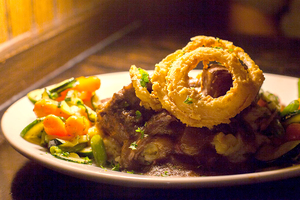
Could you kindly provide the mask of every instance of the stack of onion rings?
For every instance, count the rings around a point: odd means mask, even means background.
[[[251,104],[255,98],[264,80],[263,73],[250,57],[246,54],[242,48],[235,46],[231,42],[212,37],[200,36],[196,36],[182,49],[170,54],[155,66],[155,70],[151,78],[153,92],[149,93],[144,92],[145,89],[141,88],[136,81],[138,77],[133,66],[130,72],[131,76],[136,92],[144,105],[157,111],[162,108],[168,111],[182,122],[189,126],[198,127],[204,127],[213,128],[213,126],[223,123],[229,123],[231,118],[235,116]],[[189,88],[189,78],[188,73],[198,65],[197,64],[202,61],[205,69],[210,61],[216,61],[227,68],[232,75],[233,85],[225,95],[214,99],[210,96],[205,96],[195,88]],[[189,99],[188,103],[185,101]]]

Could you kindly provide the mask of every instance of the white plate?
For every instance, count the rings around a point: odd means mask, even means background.
[[[237,185],[278,180],[292,177],[300,175],[300,165],[277,170],[256,173],[252,173],[236,175],[197,177],[159,177],[140,175],[129,174],[125,173],[102,169],[92,165],[87,165],[72,163],[55,158],[45,151],[45,149],[37,145],[31,144],[20,137],[20,133],[23,128],[36,118],[32,110],[33,106],[27,97],[23,97],[11,106],[5,113],[1,123],[4,135],[10,144],[19,152],[30,159],[34,160],[47,167],[59,172],[83,179],[99,182],[125,186],[138,187],[167,188],[181,188],[204,187],[213,187]],[[269,74],[265,74],[266,79],[263,86],[263,89],[279,95],[283,103],[287,104],[292,100],[297,99],[297,78]],[[112,96],[113,93],[117,91],[130,82],[128,71],[118,73],[99,75],[102,83],[99,92],[103,98]],[[198,73],[195,69],[192,73]]]

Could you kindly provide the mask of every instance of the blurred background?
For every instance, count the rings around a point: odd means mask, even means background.
[[[286,51],[294,52],[294,49],[299,49],[300,28],[300,19],[299,15],[300,5],[300,0],[233,0],[229,1],[207,0],[191,0],[187,1],[173,0],[162,1],[158,0],[131,1],[117,0],[30,0],[0,0],[0,66],[1,70],[0,79],[0,101],[1,109],[9,104],[8,99],[13,100],[18,98],[17,94],[37,82],[45,76],[63,65],[76,56],[132,23],[138,23],[146,33],[158,37],[187,34],[186,43],[193,35],[209,35],[230,40],[242,47],[255,58],[255,61],[269,72],[285,73],[292,76],[298,69],[297,54],[287,54]],[[273,64],[279,62],[282,69],[276,71],[272,70]],[[291,69],[288,73],[283,69],[288,65]],[[268,52],[261,52],[256,49],[269,50]],[[276,60],[279,54],[284,59]],[[280,60],[290,60],[288,64]],[[279,49],[284,48],[284,53]]]

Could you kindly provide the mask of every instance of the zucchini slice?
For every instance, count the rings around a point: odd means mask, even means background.
[[[40,145],[41,143],[41,139],[42,133],[44,129],[44,127],[43,122],[45,118],[43,117],[44,118],[39,118],[35,120],[28,125],[21,131],[20,136],[22,137],[29,142]]]
[[[93,158],[93,154],[91,146],[88,146],[86,147],[81,150],[77,152],[78,155],[82,157],[86,157],[86,156],[90,158]]]
[[[282,118],[283,124],[284,125],[286,126],[292,123],[300,123],[300,110],[298,110],[294,112],[289,114]]]
[[[99,96],[99,94],[98,96],[96,92],[92,97],[91,99],[91,103],[93,107],[93,109],[97,109],[99,106],[100,104],[101,106],[101,100]]]
[[[48,146],[49,149],[55,147],[55,148],[59,148],[61,151],[62,152],[69,152],[69,153],[73,152],[75,153],[80,151],[87,147],[87,143],[79,143],[73,146],[65,146],[65,143],[61,143],[60,139],[56,139],[49,141]]]
[[[61,109],[64,113],[71,115],[75,114],[74,113],[71,108],[66,102],[66,101],[63,100],[63,101],[58,102],[58,103],[57,107]]]
[[[57,158],[67,161],[81,164],[92,164],[92,159],[91,161],[88,157],[84,157],[84,158],[78,156],[78,154],[74,153],[53,153],[52,155]]]
[[[48,91],[51,93],[56,93],[58,94],[67,89],[71,88],[75,86],[76,83],[77,85],[77,81],[76,79],[72,77],[72,78],[65,80],[57,84],[52,88]]]
[[[87,148],[87,143],[80,143],[72,147],[67,146],[63,146],[64,144],[57,146],[64,152],[69,152],[69,153],[73,152],[77,152],[85,148],[86,146]]]
[[[89,120],[92,122],[96,122],[97,120],[97,113],[88,106],[82,103],[82,104],[78,102],[78,106],[80,106],[84,108]]]
[[[65,100],[69,105],[76,105],[77,103],[77,101],[81,101],[81,100],[78,96],[78,91],[77,91],[72,90],[68,91],[66,95]]]
[[[47,147],[48,144],[47,139],[47,133],[43,130],[41,134],[41,138],[40,145],[44,147]]]
[[[58,146],[60,148],[70,148],[74,147],[79,144],[84,143],[88,143],[89,139],[88,135],[81,135],[76,137],[72,140],[70,140],[70,141],[57,138],[50,140],[48,144],[48,148],[50,148],[52,146]]]
[[[27,94],[28,99],[34,104],[39,100],[42,99],[42,95],[44,91],[44,89],[36,89],[32,91]]]
[[[52,99],[56,99],[59,95],[59,94],[65,90],[73,87],[77,84],[77,80],[75,78],[71,78],[66,80],[65,80],[53,86],[47,87],[49,88],[36,89],[32,91],[27,94],[28,99],[34,104],[39,100],[43,98]]]

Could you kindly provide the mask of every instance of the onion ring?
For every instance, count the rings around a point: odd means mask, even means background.
[[[192,38],[191,37],[191,42],[188,43],[183,49],[183,51],[188,52],[189,52],[196,49],[200,47],[209,47],[222,49],[230,53],[235,53],[239,59],[240,60],[245,64],[248,69],[250,75],[253,82],[257,87],[261,87],[262,83],[263,83],[264,79],[263,73],[247,53],[245,53],[243,49],[234,45],[233,44],[232,42],[213,37],[203,36],[196,36]]]
[[[141,103],[139,103],[147,109],[152,109],[156,111],[158,111],[162,109],[161,104],[158,100],[157,98],[152,97],[152,95],[147,89],[147,87],[143,87],[140,83],[142,76],[140,72],[136,66],[134,65],[132,65],[129,71],[132,83],[135,90],[136,95],[141,101]]]
[[[185,54],[183,50],[178,50],[173,53],[169,55],[165,58],[159,63],[155,65],[155,70],[151,78],[152,86],[153,91],[152,92],[154,98],[158,98],[158,96],[162,96],[162,95],[167,92],[164,89],[166,85],[166,77],[168,74],[169,70],[172,66],[172,65],[177,59],[181,57]]]
[[[235,116],[246,107],[248,107],[255,98],[260,87],[252,81],[252,77],[248,74],[249,70],[246,70],[240,62],[235,53],[229,53],[225,50],[208,47],[200,47],[185,54],[175,61],[172,68],[168,72],[164,82],[159,81],[152,85],[153,90],[156,91],[163,108],[167,110],[181,121],[189,126],[198,127],[206,127],[211,128],[215,125],[223,123],[229,123],[231,118]],[[233,76],[233,87],[223,96],[217,98],[213,98],[210,96],[204,96],[194,88],[189,88],[188,83],[188,72],[195,68],[200,61],[206,62],[211,61],[218,61],[226,67]],[[188,97],[194,102],[189,104],[184,102]]]
[[[137,96],[141,99],[141,104],[148,108],[158,111],[162,109],[165,109],[175,116],[182,122],[189,126],[198,127],[206,127],[211,128],[216,125],[223,123],[229,123],[231,118],[235,116],[249,105],[255,98],[264,80],[263,73],[250,57],[242,48],[233,45],[233,43],[226,40],[222,40],[217,38],[204,36],[198,36],[191,38],[190,42],[183,48],[169,55],[159,63],[155,65],[155,69],[151,79],[153,91],[151,93],[140,85],[138,81],[140,77],[137,70],[132,67],[130,71],[132,81],[136,91]],[[210,61],[215,61],[219,62],[225,66],[233,76],[233,87],[223,96],[216,98],[209,96],[205,96],[198,90],[189,87],[188,82],[188,72],[195,68],[201,60],[205,68]],[[190,99],[190,103],[185,101]],[[202,75],[200,73],[197,78]]]

